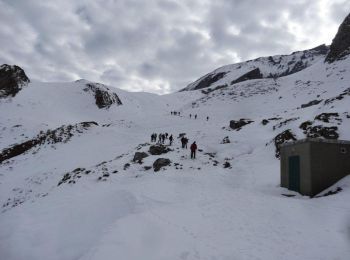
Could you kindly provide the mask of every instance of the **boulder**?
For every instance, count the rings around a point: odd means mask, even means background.
[[[152,155],[160,155],[168,152],[171,151],[170,149],[163,145],[151,145],[149,149],[149,153]]]
[[[136,152],[133,159],[133,162],[141,162],[143,158],[149,157],[148,156],[148,154],[144,152]]]
[[[228,136],[224,137],[221,143],[221,144],[225,144],[230,143],[230,140]]]
[[[161,168],[166,166],[170,164],[172,162],[169,159],[165,158],[158,158],[153,164],[154,171],[156,172],[160,170]]]
[[[238,131],[244,126],[253,122],[255,122],[249,119],[239,119],[238,121],[232,120],[230,122],[230,128],[231,128]]]

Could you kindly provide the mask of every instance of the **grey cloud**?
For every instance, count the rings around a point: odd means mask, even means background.
[[[129,90],[146,91],[161,93],[178,90],[197,78],[222,65],[266,55],[282,54],[301,49],[309,48],[331,40],[337,27],[349,10],[350,4],[345,0],[337,0],[327,3],[321,1],[291,0],[282,1],[278,0],[220,0],[216,1],[202,0],[185,1],[165,0],[133,0],[75,1],[65,0],[53,2],[28,0],[4,1],[0,2],[0,63],[16,64],[23,67],[31,78],[46,81],[68,81],[84,78]],[[325,33],[325,28],[332,28],[330,32]]]

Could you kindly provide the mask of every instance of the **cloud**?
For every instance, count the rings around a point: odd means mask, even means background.
[[[293,51],[311,48],[323,43],[330,43],[336,32],[339,25],[350,9],[350,4],[347,0],[321,1],[293,0],[280,1],[248,0],[220,0],[216,1],[202,0],[185,1],[165,0],[137,0],[69,1],[1,0],[0,5],[0,63],[16,64],[24,68],[30,78],[43,81],[69,81],[83,78],[132,91],[147,91],[161,94],[179,90],[199,77],[220,66],[261,56],[289,53]]]

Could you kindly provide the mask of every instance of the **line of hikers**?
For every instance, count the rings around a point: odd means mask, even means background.
[[[158,135],[158,142],[159,144],[163,144],[166,142],[164,141],[168,139],[168,135],[169,137],[169,145],[172,145],[173,141],[173,137],[171,133],[170,137],[168,133],[161,133],[157,135],[157,134],[158,133],[153,133],[151,136],[151,142],[157,142],[157,137]]]
[[[180,112],[176,111],[171,111],[171,115],[176,115],[180,116]]]
[[[157,142],[157,136],[158,138],[158,143],[160,144],[164,144],[166,139],[170,139],[169,140],[169,145],[171,146],[173,142],[174,139],[172,134],[169,136],[169,134],[168,133],[164,133],[156,134],[158,133],[154,133],[152,134],[151,135],[151,142]],[[196,158],[196,154],[197,146],[195,141],[191,144],[190,148],[191,152],[191,159],[195,159]],[[184,136],[179,135],[181,136],[180,142],[181,140],[182,147],[183,149],[187,149],[187,146],[189,139]]]
[[[192,118],[192,114],[189,114],[189,118],[191,119]],[[195,114],[194,117],[194,119],[197,119],[197,114]],[[207,122],[209,120],[209,116],[207,116],[206,119]]]

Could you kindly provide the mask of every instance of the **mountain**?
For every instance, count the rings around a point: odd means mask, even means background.
[[[210,87],[212,88],[233,85],[240,82],[253,79],[268,78],[277,78],[289,75],[300,71],[324,59],[329,50],[329,46],[321,45],[309,50],[294,52],[289,55],[279,55],[259,58],[239,63],[224,66],[215,70],[212,72],[200,78],[180,91],[185,91],[196,90]]]
[[[297,259],[346,259],[350,258],[349,239],[349,220],[350,176],[345,178],[312,199],[280,187],[280,168],[278,144],[308,137],[350,140],[350,87],[350,56],[345,54],[331,62],[325,60],[338,41],[334,40],[330,47],[323,46],[310,50],[224,66],[188,86],[187,90],[162,96],[146,93],[131,93],[117,88],[83,80],[63,83],[28,82],[15,96],[10,95],[0,99],[0,259],[61,259]],[[150,140],[152,133],[169,133],[175,137],[173,145],[158,146]],[[181,147],[180,138],[184,135],[189,138],[189,145],[195,140],[198,146],[196,159],[191,161],[189,151]]]
[[[350,54],[350,13],[344,20],[340,26],[336,35],[332,42],[330,50],[326,58],[326,61],[330,63],[343,58]]]

